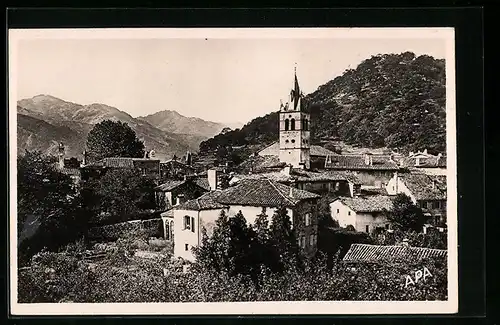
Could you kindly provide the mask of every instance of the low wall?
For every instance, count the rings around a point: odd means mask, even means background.
[[[90,228],[88,234],[89,239],[94,240],[115,240],[126,235],[132,235],[135,233],[148,236],[146,237],[156,237],[158,238],[163,237],[163,223],[161,218],[153,218],[155,219],[139,220],[134,220],[120,223]]]

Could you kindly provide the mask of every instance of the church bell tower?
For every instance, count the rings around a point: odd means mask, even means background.
[[[290,93],[289,100],[285,104],[280,106],[279,120],[279,156],[280,162],[284,162],[291,165],[295,168],[310,169],[310,127],[309,129],[310,114],[306,112],[302,100],[304,96],[300,89],[295,68],[294,79],[294,87]]]

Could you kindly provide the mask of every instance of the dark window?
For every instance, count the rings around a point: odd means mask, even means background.
[[[288,131],[289,129],[289,120],[287,119],[285,119],[285,131]]]
[[[189,216],[185,216],[184,219],[184,229],[191,229],[191,217]]]
[[[348,213],[349,217],[351,214],[351,212],[349,210]]]
[[[339,209],[337,209],[337,215],[339,213]]]
[[[303,121],[303,130],[306,131],[308,130],[308,121],[309,120],[305,119]]]
[[[295,119],[292,118],[291,121],[290,126],[290,130],[295,130]]]
[[[195,220],[193,216],[191,219],[191,230],[194,234],[195,230],[195,226],[194,228]]]
[[[170,224],[167,220],[165,223],[165,231],[166,229],[165,238],[166,240],[170,240]]]
[[[185,251],[188,251],[189,249],[189,245],[187,244],[185,244]]]
[[[285,143],[289,143],[289,140],[285,140]]]
[[[366,225],[366,233],[369,233],[369,225]]]
[[[295,140],[293,139],[290,141],[293,143],[295,143]]]

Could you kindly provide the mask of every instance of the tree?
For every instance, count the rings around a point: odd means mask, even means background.
[[[62,245],[75,240],[82,234],[86,225],[85,215],[81,213],[81,205],[80,198],[69,176],[58,171],[55,167],[56,158],[51,156],[45,156],[39,151],[32,152],[26,151],[24,155],[17,156],[17,189],[18,193],[17,204],[17,216],[19,255],[20,260],[26,259],[44,247],[53,250],[58,248]]]
[[[271,237],[270,240],[274,253],[272,257],[281,262],[282,268],[299,266],[300,262],[299,250],[295,233],[292,229],[291,219],[285,207],[280,207],[275,212],[272,218],[270,229],[270,233]]]
[[[247,224],[246,220],[240,210],[234,217],[228,217],[223,210],[217,220],[211,237],[207,236],[206,231],[203,232],[202,241],[202,245],[194,249],[194,253],[196,257],[196,263],[198,267],[217,272],[222,272],[226,273],[230,276],[243,275],[251,276],[256,273],[256,269],[253,246],[255,234]]]
[[[400,193],[394,198],[393,205],[393,209],[387,212],[388,217],[389,221],[393,224],[393,227],[399,230],[406,231],[421,231],[423,225],[425,221],[422,210],[412,202],[411,198],[404,193]]]
[[[94,161],[109,157],[132,157],[139,158],[144,156],[144,143],[137,138],[135,133],[127,123],[117,121],[105,120],[93,126],[95,127],[89,132],[86,145],[88,152],[88,157],[90,161]]]
[[[153,179],[147,176],[140,175],[139,171],[126,169],[117,169],[107,171],[101,179],[95,181],[93,185],[95,193],[99,201],[99,210],[110,215],[100,222],[111,223],[125,221],[147,209],[152,209],[155,207],[154,194],[154,188],[156,185]]]

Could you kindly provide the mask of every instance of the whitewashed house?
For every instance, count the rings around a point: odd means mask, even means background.
[[[373,233],[377,228],[389,229],[390,224],[387,218],[387,212],[392,209],[392,197],[385,195],[372,195],[368,196],[342,197],[337,198],[330,203],[331,215],[332,219],[337,221],[340,227],[346,227],[351,224],[357,232]]]
[[[208,235],[211,235],[217,219],[223,210],[230,218],[241,211],[248,223],[253,224],[258,216],[264,211],[270,220],[275,211],[280,207],[285,207],[292,220],[292,226],[296,233],[299,245],[306,256],[312,256],[316,252],[318,224],[317,211],[317,201],[320,197],[319,195],[292,187],[267,179],[259,179],[257,180],[242,180],[237,184],[223,190],[216,189],[209,192],[196,199],[187,201],[174,208],[174,255],[188,260],[194,260],[192,248],[200,245],[202,237],[202,229],[205,228]]]

